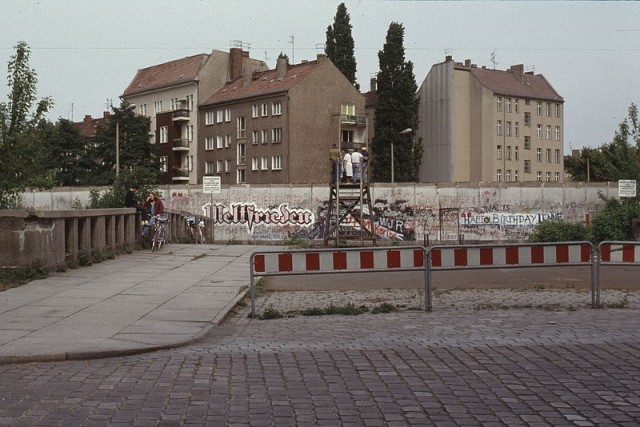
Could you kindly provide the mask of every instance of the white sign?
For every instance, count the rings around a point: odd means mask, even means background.
[[[636,180],[619,180],[618,183],[619,197],[636,197]]]
[[[203,179],[203,193],[209,194],[214,193],[221,193],[221,182],[220,177],[216,176],[210,177],[205,176]]]

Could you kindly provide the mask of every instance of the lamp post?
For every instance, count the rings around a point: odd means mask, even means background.
[[[390,155],[391,159],[391,183],[395,183],[394,176],[394,171],[395,167],[394,162],[394,144],[392,139],[391,144],[391,151]],[[413,132],[412,128],[407,128],[399,132],[400,135],[408,134],[412,132]]]
[[[120,119],[117,119],[116,122],[116,172],[115,170],[116,179],[119,175],[120,165],[120,150],[119,133],[119,129]],[[136,104],[127,104],[122,110],[126,113],[127,110],[131,109],[135,109]]]

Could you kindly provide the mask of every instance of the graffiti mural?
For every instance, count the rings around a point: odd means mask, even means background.
[[[284,203],[276,208],[260,209],[254,203],[238,204],[232,204],[228,207],[221,204],[207,204],[202,208],[205,216],[212,219],[214,224],[221,225],[226,225],[245,224],[249,232],[252,233],[255,225],[280,226],[308,227],[312,226],[315,221],[315,216],[313,212],[305,209],[301,209],[289,208],[288,203]]]

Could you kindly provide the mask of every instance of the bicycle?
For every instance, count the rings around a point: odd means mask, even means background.
[[[199,218],[194,216],[189,216],[185,218],[189,238],[191,243],[205,243],[204,230],[205,224],[203,218]]]
[[[159,215],[155,216],[155,220],[153,224],[153,229],[152,244],[151,251],[159,250],[165,243],[166,225],[168,222],[168,218]]]

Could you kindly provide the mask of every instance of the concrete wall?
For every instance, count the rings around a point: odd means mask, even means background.
[[[371,184],[375,229],[380,239],[397,239],[419,243],[457,240],[461,237],[466,241],[516,241],[526,239],[538,222],[545,220],[563,220],[584,222],[603,205],[598,194],[617,198],[617,183],[515,183],[462,185],[461,184]],[[294,235],[322,239],[329,191],[326,185],[297,185],[247,186],[224,186],[220,194],[203,194],[201,186],[166,186],[161,188],[166,208],[178,212],[188,212],[209,217],[214,226],[206,232],[217,241],[282,240]],[[24,194],[25,206],[31,201],[39,209],[69,209],[74,202],[88,203],[90,189],[59,189],[52,191]],[[355,226],[348,218],[343,227]],[[371,214],[364,209],[365,217]]]

